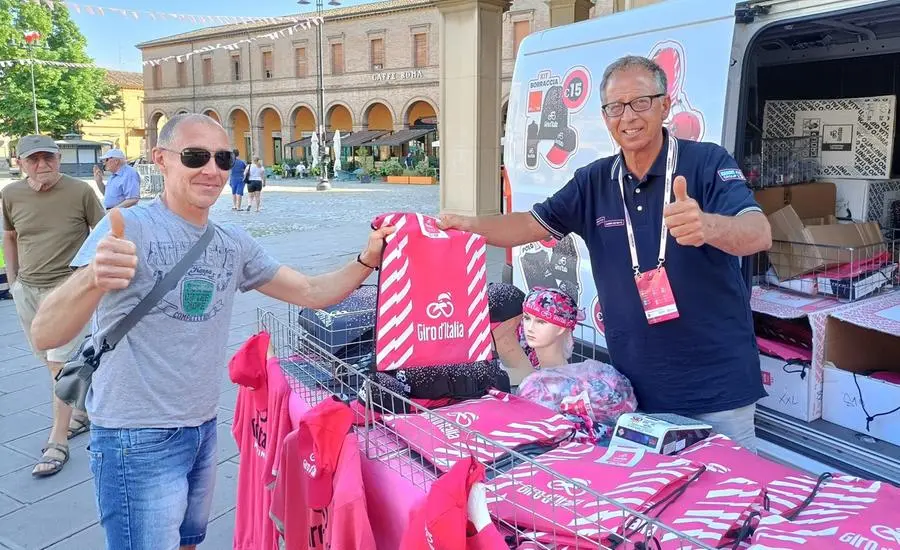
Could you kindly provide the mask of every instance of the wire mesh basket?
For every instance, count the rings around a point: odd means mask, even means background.
[[[881,293],[893,291],[900,285],[900,230],[889,229],[881,231],[885,238],[882,242],[856,247],[812,244],[805,242],[774,240],[769,251],[758,253],[754,259],[754,284],[763,287],[772,287],[807,296],[831,297],[843,302],[854,302]]]
[[[665,548],[692,549],[710,549],[714,547],[661,523],[658,519],[633,511],[623,504],[594,490],[585,481],[561,475],[540,462],[540,454],[521,452],[471,429],[463,419],[442,413],[441,409],[430,410],[373,381],[365,367],[335,357],[327,348],[332,338],[324,331],[318,334],[302,329],[298,322],[299,309],[293,307],[284,321],[271,311],[258,310],[259,329],[270,333],[271,341],[291,388],[311,407],[332,396],[354,404],[358,442],[366,459],[378,461],[419,488],[424,496],[442,471],[427,459],[421,445],[418,452],[412,449],[406,439],[388,425],[387,416],[371,406],[365,396],[375,390],[392,402],[388,409],[409,411],[440,427],[443,439],[423,430],[421,439],[431,438],[431,452],[447,444],[448,433],[465,449],[490,448],[503,450],[502,456],[486,463],[486,497],[494,520],[508,541],[515,540],[518,547],[548,550],[560,548],[586,549],[607,548],[616,550],[657,548],[659,541],[665,541]],[[545,504],[543,511],[502,497],[511,493],[537,495]],[[584,509],[605,510],[605,523],[594,525]],[[533,525],[538,522],[555,526],[540,532],[522,529],[522,525]],[[528,482],[538,476],[551,480],[538,490]],[[577,518],[572,525],[557,524],[556,517]],[[501,505],[505,511],[501,518],[495,514]]]
[[[813,181],[820,171],[820,164],[818,156],[819,136],[801,136],[803,137],[762,138],[762,155],[753,155],[746,160],[744,170],[747,175],[748,181],[752,187],[761,188],[802,183]]]

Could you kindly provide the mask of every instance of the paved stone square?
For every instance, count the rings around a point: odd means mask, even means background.
[[[44,479],[33,479],[30,472],[50,429],[50,378],[45,368],[32,356],[17,320],[12,300],[0,301],[0,549],[102,550],[104,546],[94,501],[94,490],[85,450],[90,436],[82,435],[70,442],[71,459],[60,474]],[[220,223],[238,223],[248,228],[275,258],[307,273],[322,273],[353,259],[364,244],[371,218],[386,211],[416,211],[435,215],[438,209],[438,186],[404,186],[338,182],[333,192],[314,192],[314,182],[272,181],[263,192],[261,213],[231,211],[231,197],[223,195],[214,208],[213,219]],[[223,364],[219,424],[219,465],[211,522],[206,542],[199,547],[217,550],[231,549],[238,467],[237,450],[229,431],[237,393]],[[256,329],[257,307],[263,307],[284,315],[288,306],[254,292],[237,296],[228,343],[229,356]],[[493,281],[500,278],[503,259],[502,249],[489,250],[489,273]]]

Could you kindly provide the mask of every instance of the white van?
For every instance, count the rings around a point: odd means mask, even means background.
[[[508,105],[504,160],[511,191],[513,211],[525,211],[563,186],[577,168],[616,151],[601,117],[599,84],[606,65],[628,53],[652,57],[670,74],[669,93],[674,100],[669,127],[678,137],[720,143],[739,161],[760,149],[763,107],[767,99],[826,99],[896,95],[900,86],[900,1],[850,0],[666,0],[653,5],[534,33],[521,42],[515,66]],[[837,471],[900,483],[900,448],[819,419],[807,423],[760,407],[756,421],[761,453],[812,472]],[[552,282],[576,288],[589,319],[576,335],[587,354],[605,354],[602,319],[583,241],[570,237],[564,248],[577,255],[561,265],[548,243],[532,243],[512,251],[512,279],[523,289]],[[563,141],[539,134],[544,127],[569,128]],[[555,86],[558,93],[545,93]]]

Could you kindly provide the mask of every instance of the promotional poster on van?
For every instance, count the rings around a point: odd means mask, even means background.
[[[619,150],[606,127],[601,108],[603,101],[600,87],[605,68],[623,55],[641,55],[655,60],[667,74],[667,93],[673,103],[665,123],[671,133],[682,139],[718,142],[722,140],[733,31],[733,10],[713,3],[701,21],[664,4],[657,7],[664,19],[654,23],[630,17],[610,16],[586,25],[573,25],[570,33],[536,33],[525,38],[519,49],[509,95],[504,150],[504,162],[510,182],[513,211],[526,211],[563,187],[579,168]],[[578,306],[587,314],[583,326],[594,331],[599,344],[603,346],[604,320],[592,276],[586,247],[581,236],[569,236],[560,244],[534,243],[513,249],[513,282],[522,289],[532,288],[536,282],[554,282],[568,292],[577,287]],[[555,260],[565,259],[566,272],[551,273]],[[558,246],[573,250],[561,255]]]

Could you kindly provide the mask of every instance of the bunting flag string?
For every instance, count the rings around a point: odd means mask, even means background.
[[[55,66],[70,68],[95,68],[100,69],[96,65],[83,63],[64,62],[38,59],[10,59],[8,60],[0,60],[0,68],[6,68],[11,67],[17,64],[21,64],[25,65],[32,64]]]
[[[308,30],[314,25],[319,25],[323,23],[323,19],[317,17],[297,21],[294,25],[275,31],[241,39],[231,43],[222,44],[208,45],[198,48],[184,54],[167,56],[143,61],[141,66],[155,66],[175,59],[178,63],[189,60],[192,56],[201,54],[220,49],[229,50],[236,50],[240,48],[242,44],[247,44],[262,40],[274,40],[288,36],[292,36],[299,30]]]
[[[287,21],[298,22],[301,18],[294,16],[262,17],[186,14],[147,10],[136,10],[124,8],[104,7],[73,2],[69,0],[23,0],[32,3],[46,6],[52,9],[58,6],[64,6],[79,14],[83,13],[88,15],[103,16],[108,14],[117,15],[135,20],[146,19],[164,21],[181,21],[196,24],[257,24],[261,23],[272,24],[283,23]],[[303,18],[309,21],[313,18]]]

